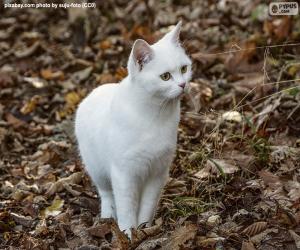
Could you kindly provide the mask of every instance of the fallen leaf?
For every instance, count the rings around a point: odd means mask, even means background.
[[[168,242],[163,245],[162,250],[170,250],[170,249],[174,250],[178,250],[182,249],[182,248],[186,242],[194,240],[197,232],[198,227],[194,224],[190,224],[188,225],[182,226],[176,229],[170,236],[168,240]]]
[[[46,86],[46,85],[45,81],[39,78],[35,77],[24,77],[23,79],[24,81],[29,83],[36,88],[42,88]]]
[[[255,246],[254,245],[250,240],[250,242],[246,241],[243,241],[241,250],[256,250]]]
[[[169,239],[165,237],[161,237],[163,238],[151,239],[147,239],[140,244],[136,249],[137,250],[150,250],[157,249],[161,248],[164,243]]]
[[[64,183],[71,184],[77,184],[81,182],[82,178],[85,175],[81,172],[76,172],[69,176],[58,180],[57,182],[53,183],[49,189],[47,191],[45,195],[48,196],[50,196],[56,193],[61,192],[64,188]]]
[[[64,73],[61,71],[53,71],[50,69],[42,69],[41,71],[41,75],[44,79],[48,80],[52,80],[56,79],[63,80],[64,78]]]
[[[206,224],[211,227],[214,227],[220,224],[222,221],[221,217],[218,215],[214,215],[210,216],[207,220]]]
[[[206,164],[203,169],[194,174],[194,176],[201,179],[206,178],[207,178],[214,175],[216,176],[228,174],[232,174],[238,171],[239,169],[233,161],[230,162],[226,160],[220,159],[216,159],[210,158],[212,159],[208,159]]]
[[[282,184],[279,177],[266,170],[261,170],[258,174],[262,179],[265,184],[266,185],[273,189],[281,188]]]
[[[91,67],[88,67],[80,71],[75,72],[72,76],[72,80],[77,83],[79,83],[87,79],[91,74],[93,70],[93,69],[92,65]]]
[[[174,178],[170,178],[166,186],[165,187],[165,191],[163,195],[164,197],[179,196],[182,194],[184,194],[187,190],[185,181],[182,181]]]
[[[300,183],[297,181],[287,181],[284,185],[285,188],[288,192],[288,196],[294,201],[300,200]]]
[[[16,223],[17,225],[21,225],[27,227],[31,227],[32,223],[33,223],[33,219],[29,216],[25,216],[18,214],[14,213],[10,213],[11,216]]]
[[[41,211],[41,216],[44,218],[46,218],[50,216],[55,216],[61,213],[62,212],[62,208],[64,204],[64,200],[63,200],[58,197],[56,197],[52,202],[52,204]]]
[[[155,220],[155,225],[141,229],[132,229],[131,234],[132,234],[132,238],[131,240],[133,244],[135,244],[144,240],[149,237],[151,237],[158,234],[161,230],[162,222],[162,218]]]
[[[25,104],[21,109],[21,113],[25,115],[30,113],[34,111],[36,108],[40,100],[40,96],[36,95],[34,96],[27,102]]]
[[[188,94],[194,107],[196,113],[200,111],[202,107],[206,106],[208,102],[212,99],[213,95],[213,91],[210,86],[210,83],[207,81],[203,79],[197,81],[200,81],[198,82],[190,82],[188,85]]]
[[[240,113],[236,111],[230,111],[223,113],[222,118],[222,119],[226,121],[240,123],[242,121],[242,117]]]
[[[65,100],[68,106],[73,107],[77,105],[80,101],[81,100],[81,96],[76,92],[73,91],[68,93],[65,96]]]
[[[260,232],[264,231],[267,227],[267,222],[256,222],[247,227],[241,232],[244,234],[250,236],[250,237],[260,233]]]
[[[98,75],[96,79],[97,83],[102,84],[109,83],[113,83],[117,80],[116,79],[112,74],[107,72],[108,73],[103,73],[100,75]]]
[[[274,228],[271,228],[267,229],[260,233],[255,235],[250,238],[250,241],[257,245],[258,244],[260,244],[263,239],[266,238],[267,235],[271,233],[278,233],[278,229]]]
[[[39,221],[39,222],[35,228],[34,232],[36,236],[37,235],[47,235],[49,231],[48,227],[47,226],[46,218],[43,218],[43,219]]]
[[[119,67],[116,71],[115,73],[115,77],[117,81],[120,81],[124,79],[128,74],[127,69],[123,67]]]
[[[220,242],[224,242],[225,240],[225,238],[216,236],[217,237],[213,237],[201,236],[203,237],[198,237],[197,240],[197,246],[206,248],[208,247],[212,248],[216,248],[216,244],[218,244]]]
[[[280,40],[281,40],[287,37],[289,34],[291,30],[291,20],[289,16],[283,16],[283,17],[271,19],[272,20],[266,20],[263,27],[264,31],[268,34],[267,35],[275,37]]]
[[[40,44],[38,41],[36,42],[31,46],[27,48],[21,49],[23,50],[18,50],[14,51],[14,55],[18,58],[24,58],[30,56],[35,53],[38,49],[39,47],[40,49]]]
[[[110,40],[104,40],[100,42],[99,47],[103,50],[105,50],[113,47],[113,46]]]
[[[23,121],[17,118],[12,114],[10,113],[6,113],[5,115],[6,121],[7,119],[8,124],[12,125],[14,128],[18,128],[27,124]]]
[[[294,230],[289,230],[290,235],[291,235],[295,242],[297,249],[300,249],[300,236],[297,234],[296,234]]]
[[[252,117],[252,121],[255,121],[257,118],[256,127],[257,130],[269,119],[270,115],[271,112],[275,112],[274,111],[280,104],[280,98],[276,98],[275,101],[267,105],[257,114]]]
[[[87,229],[87,231],[90,235],[102,238],[106,238],[104,237],[109,233],[111,233],[111,225],[107,223],[102,223],[104,224],[99,224],[91,227]]]

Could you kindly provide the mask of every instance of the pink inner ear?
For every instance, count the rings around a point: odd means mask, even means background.
[[[139,66],[139,70],[141,71],[144,65],[149,62],[152,58],[153,54],[152,50],[149,44],[143,40],[140,39],[135,42],[133,50],[134,60],[136,64],[137,62]]]

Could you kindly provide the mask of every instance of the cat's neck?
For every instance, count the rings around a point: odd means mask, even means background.
[[[142,112],[146,112],[159,115],[160,116],[164,116],[168,115],[179,114],[180,110],[180,98],[172,99],[166,99],[160,96],[153,96],[140,86],[138,82],[133,82],[134,80],[128,77],[121,82],[121,88],[122,96],[127,99],[127,101],[133,105],[134,107]]]

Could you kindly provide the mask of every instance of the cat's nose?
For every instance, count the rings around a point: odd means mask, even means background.
[[[184,88],[186,84],[184,81],[182,84],[181,82],[178,86],[184,89]]]

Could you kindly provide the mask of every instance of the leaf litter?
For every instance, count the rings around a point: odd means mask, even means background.
[[[98,8],[78,11],[72,9],[55,11],[48,9],[4,9],[0,19],[0,239],[1,249],[247,249],[299,249],[300,221],[300,160],[299,139],[300,109],[299,24],[299,17],[265,16],[268,5],[264,2],[221,1],[217,3],[193,1],[160,2],[135,0],[128,3],[121,1],[96,1]],[[126,65],[133,39],[142,38],[152,43],[163,35],[180,18],[184,19],[182,34],[183,45],[194,60],[193,78],[189,95],[183,98],[177,155],[171,169],[171,178],[165,189],[156,214],[156,223],[148,229],[142,225],[133,232],[135,236],[132,242],[119,230],[114,220],[98,218],[99,204],[96,191],[83,169],[73,136],[73,118],[77,105],[93,88],[108,82],[120,82],[127,74]]]

